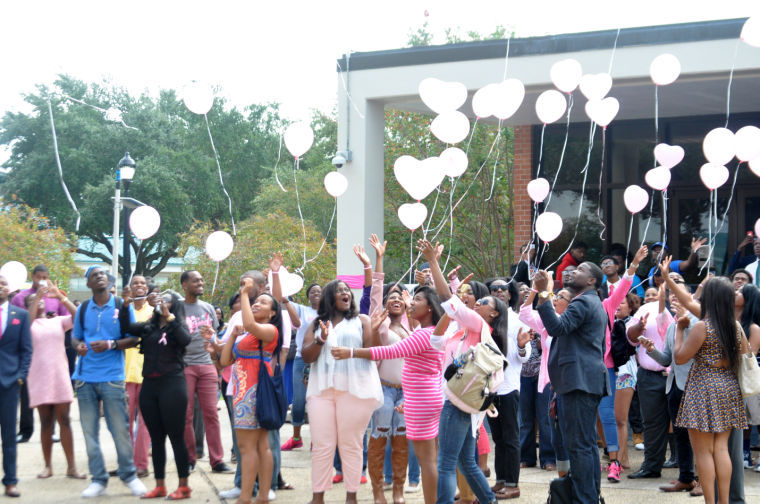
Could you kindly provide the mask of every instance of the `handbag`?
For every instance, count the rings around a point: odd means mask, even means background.
[[[749,350],[747,353],[743,353],[740,360],[738,374],[738,380],[743,397],[751,397],[760,394],[760,368],[756,357],[752,352],[743,329],[737,324],[738,329]]]
[[[267,430],[278,430],[285,422],[288,405],[283,378],[279,361],[280,348],[275,352],[274,357],[276,363],[274,369],[274,373],[271,377],[265,365],[265,359],[263,353],[263,344],[259,341],[261,363],[259,371],[257,388],[256,393],[256,417],[261,427]]]

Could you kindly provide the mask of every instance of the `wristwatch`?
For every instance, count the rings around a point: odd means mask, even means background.
[[[554,297],[554,293],[550,291],[543,291],[538,294],[541,299],[553,298]]]

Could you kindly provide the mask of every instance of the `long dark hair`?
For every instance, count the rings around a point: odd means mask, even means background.
[[[313,332],[319,328],[319,322],[328,323],[337,312],[335,305],[335,299],[338,287],[341,284],[349,287],[346,283],[340,280],[333,280],[324,286],[318,309],[318,313],[313,323]],[[343,315],[345,319],[351,319],[356,317],[359,313],[354,300],[353,292],[351,292],[351,298],[349,308]]]
[[[493,299],[495,308],[498,314],[492,321],[490,325],[492,329],[492,337],[501,351],[506,357],[507,353],[508,333],[508,326],[509,310],[510,310],[504,302],[492,295],[489,295],[484,297]]]
[[[709,320],[717,336],[724,354],[729,361],[731,370],[737,372],[740,356],[740,350],[738,344],[736,322],[734,313],[735,297],[733,286],[727,278],[719,277],[707,280],[702,291],[701,306],[701,318]]]
[[[440,299],[436,292],[433,288],[426,286],[418,286],[415,290],[414,294],[422,294],[431,309],[433,325],[437,325],[444,313],[444,311],[440,304]]]
[[[278,335],[278,339],[276,348],[275,352],[280,350],[282,346],[284,336],[283,335],[283,324],[282,311],[280,307],[280,303],[269,293],[262,293],[258,297],[265,296],[269,297],[272,303],[271,308],[274,312],[268,323],[274,325],[277,330]]]
[[[476,300],[482,299],[484,297],[488,297],[490,294],[490,290],[485,284],[478,281],[470,280],[469,284],[472,290],[474,296]]]
[[[397,292],[402,293],[404,289],[403,285],[397,282],[395,283],[388,283],[384,284],[383,289],[383,296],[382,301],[383,307],[387,303],[387,299],[392,292]]]
[[[753,324],[760,326],[760,289],[750,284],[745,284],[740,291],[744,299],[744,306],[740,318],[740,323],[747,337],[749,338],[750,332],[750,326]]]

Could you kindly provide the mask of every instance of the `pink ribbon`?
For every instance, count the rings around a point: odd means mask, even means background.
[[[164,333],[162,333],[161,337],[158,342],[158,343],[163,345],[167,345],[166,335],[165,331]]]

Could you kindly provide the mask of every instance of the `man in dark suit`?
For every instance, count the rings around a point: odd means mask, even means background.
[[[574,296],[563,315],[557,315],[550,300],[552,296],[549,275],[544,271],[539,271],[534,278],[534,286],[540,292],[537,310],[548,333],[554,338],[550,349],[548,369],[553,388],[559,397],[559,423],[570,459],[570,476],[574,495],[573,503],[592,504],[598,502],[601,482],[601,470],[596,438],[596,413],[602,396],[610,393],[606,367],[603,358],[607,317],[597,291],[603,276],[600,268],[591,262],[582,262],[564,285]]]
[[[19,386],[25,382],[31,362],[32,347],[28,314],[25,310],[11,305],[8,301],[9,291],[7,279],[0,274],[0,434],[2,438],[3,468],[4,475],[2,482],[5,486],[5,495],[11,497],[20,497],[17,487],[18,480],[16,474],[16,427],[19,392]]]

